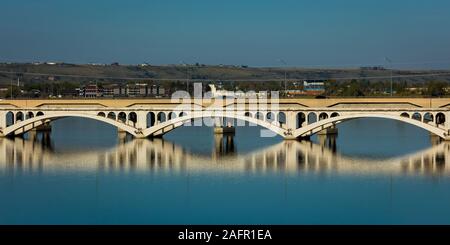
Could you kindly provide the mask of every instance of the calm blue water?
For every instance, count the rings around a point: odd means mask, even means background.
[[[340,125],[338,138],[313,137],[313,142],[284,142],[279,138],[259,138],[259,127],[238,128],[235,137],[215,137],[210,127],[190,127],[180,128],[166,135],[163,140],[133,140],[123,135],[119,137],[115,128],[91,120],[68,118],[54,122],[51,134],[28,135],[26,139],[0,139],[0,224],[450,224],[450,145],[439,143],[425,131],[402,123],[378,119],[355,120]]]

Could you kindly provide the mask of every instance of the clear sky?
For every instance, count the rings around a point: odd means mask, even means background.
[[[450,68],[450,0],[369,0],[253,0],[128,0],[74,0],[70,1],[54,0],[0,0],[0,62],[59,61],[77,63],[107,63],[116,62],[128,64],[147,62],[154,64],[178,64],[183,61],[188,63],[227,64],[258,66],[281,66],[281,58],[290,66],[350,66],[386,64],[385,57],[389,57],[396,66]]]

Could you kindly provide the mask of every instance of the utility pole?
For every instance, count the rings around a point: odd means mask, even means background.
[[[391,66],[390,80],[390,84],[391,98],[393,95],[393,71]]]
[[[285,97],[287,93],[287,66],[286,68],[287,64],[283,59],[279,59],[279,63],[280,61],[284,66],[284,93]]]
[[[392,62],[389,58],[385,57],[385,60],[389,63],[390,75],[390,94],[392,98],[393,95],[393,71]]]
[[[186,67],[186,92],[190,93],[189,92],[189,73],[188,75],[189,70],[188,70],[189,68],[187,63],[183,61],[181,61],[181,64]]]
[[[189,72],[187,64],[186,67],[186,90],[189,94]]]

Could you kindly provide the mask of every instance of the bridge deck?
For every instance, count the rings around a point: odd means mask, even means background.
[[[321,108],[333,107],[350,108],[359,108],[375,107],[380,108],[385,107],[394,108],[392,107],[411,108],[442,108],[446,107],[450,108],[450,98],[332,98],[330,99],[280,99],[278,103],[282,106],[302,107]],[[31,100],[27,99],[25,100],[0,100],[0,108],[22,108],[45,107],[64,107],[68,108],[72,107],[108,107],[123,108],[136,106],[175,105],[180,104],[183,100],[159,99],[41,99]],[[212,101],[204,101],[192,99],[191,102],[205,107],[211,105]],[[232,100],[216,100],[215,103],[227,105],[235,102]],[[243,103],[243,100],[236,100],[237,103]],[[245,103],[250,103],[247,99]]]

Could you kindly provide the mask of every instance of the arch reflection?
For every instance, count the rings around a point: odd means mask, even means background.
[[[439,143],[428,149],[406,156],[382,160],[357,158],[336,153],[336,142],[332,140],[324,140],[322,144],[315,144],[311,142],[284,141],[263,149],[243,154],[237,152],[232,136],[215,137],[215,147],[211,154],[198,154],[191,152],[180,146],[162,139],[132,139],[120,138],[118,146],[106,150],[102,149],[77,152],[55,152],[48,134],[41,137],[35,137],[28,139],[17,139],[0,138],[0,172],[12,173],[56,171],[77,171],[134,172],[197,172],[244,173],[267,173],[280,172],[297,174],[302,173],[312,173],[386,175],[420,174],[433,176],[450,175],[450,143]]]

